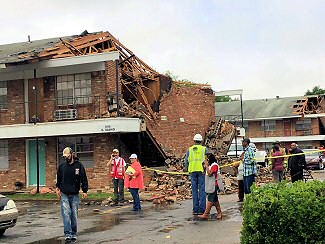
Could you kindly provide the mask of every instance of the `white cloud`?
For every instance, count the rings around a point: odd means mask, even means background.
[[[148,64],[161,72],[170,70],[181,77],[200,82],[210,82],[215,90],[244,88],[244,98],[258,98],[301,95],[314,86],[324,84],[325,72],[324,68],[325,32],[324,1],[292,1],[288,0],[262,1],[227,1],[223,0],[207,1],[171,1],[146,0],[132,1],[76,0],[72,1],[56,0],[47,1],[33,0],[1,0],[0,5],[1,12],[0,19],[1,25],[0,44],[25,41],[30,34],[32,40],[77,34],[86,29],[91,32],[96,31],[109,31]]]

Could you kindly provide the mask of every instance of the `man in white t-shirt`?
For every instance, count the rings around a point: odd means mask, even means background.
[[[114,189],[114,200],[113,205],[123,205],[124,201],[124,177],[126,164],[125,160],[121,157],[119,155],[119,151],[118,149],[114,149],[112,153],[111,157],[107,164],[107,166],[111,168],[111,175],[113,183]]]

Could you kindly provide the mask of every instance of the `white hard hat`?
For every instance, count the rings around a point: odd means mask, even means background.
[[[132,155],[128,158],[133,159],[137,159],[137,155],[135,154],[130,154]]]
[[[203,139],[201,135],[200,134],[196,134],[193,139],[195,141],[203,141]]]

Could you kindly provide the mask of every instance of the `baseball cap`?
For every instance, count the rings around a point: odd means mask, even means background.
[[[133,159],[137,159],[137,155],[135,154],[130,154],[132,155],[128,158]]]
[[[65,149],[64,147],[63,153],[63,157],[67,157],[73,152],[71,148],[70,147],[66,147]]]
[[[113,149],[113,152],[117,152],[118,154],[119,150],[117,149]]]

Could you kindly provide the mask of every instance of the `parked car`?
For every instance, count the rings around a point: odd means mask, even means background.
[[[10,228],[15,226],[18,218],[18,211],[17,209],[14,201],[0,194],[0,238],[5,233],[6,229]]]
[[[236,154],[236,146],[235,144],[231,144],[229,148],[229,150],[227,154],[227,156],[232,157],[230,158],[235,158],[240,156],[242,154],[243,150],[243,146],[241,144],[237,144],[237,157]]]
[[[325,157],[324,153],[318,152],[312,152],[316,150],[312,149],[301,149],[306,153],[305,156],[306,161],[307,169],[324,169]]]

